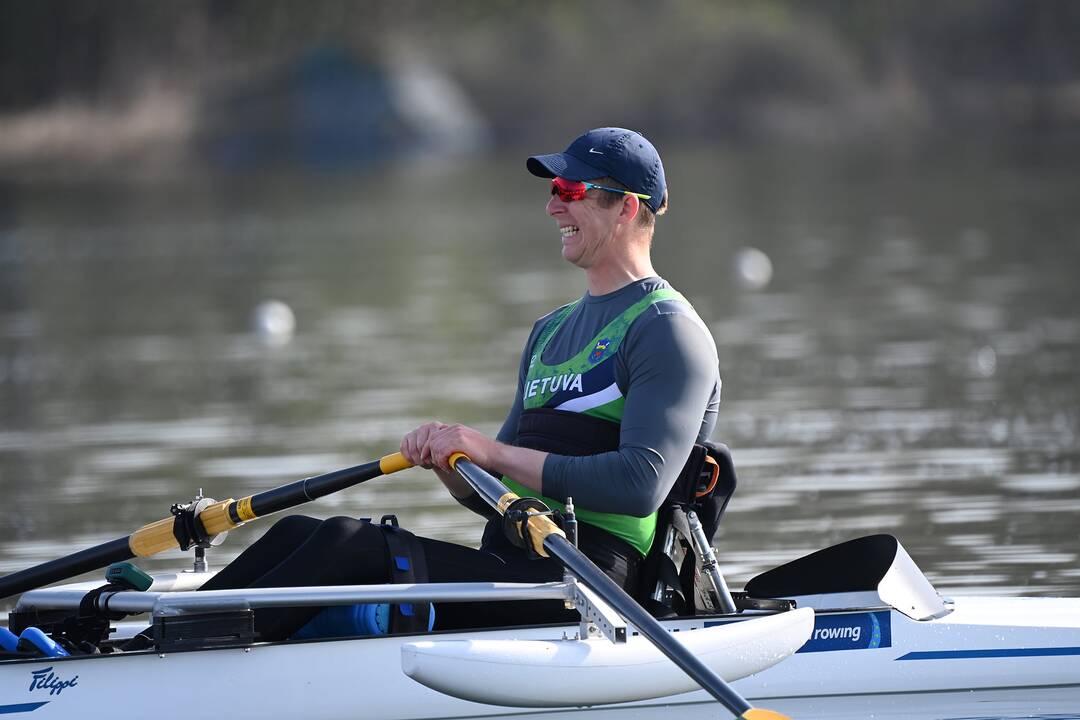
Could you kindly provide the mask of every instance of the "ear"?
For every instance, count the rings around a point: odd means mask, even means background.
[[[640,200],[636,196],[627,194],[624,198],[617,221],[621,224],[628,224],[634,221],[640,209]]]

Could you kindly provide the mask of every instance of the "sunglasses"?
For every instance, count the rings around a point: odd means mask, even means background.
[[[558,195],[560,200],[567,203],[585,199],[588,189],[597,189],[619,194],[632,195],[643,200],[651,199],[650,195],[598,185],[593,183],[568,180],[561,177],[554,177],[552,181],[551,195]]]

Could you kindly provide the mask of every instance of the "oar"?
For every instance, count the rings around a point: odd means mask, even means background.
[[[207,535],[213,536],[265,515],[294,507],[374,478],[401,470],[412,466],[399,452],[371,462],[294,482],[237,500],[229,499],[208,505],[197,515]],[[65,579],[134,557],[148,557],[163,551],[179,548],[180,544],[173,532],[174,518],[170,517],[146,525],[127,536],[0,578],[0,599]]]
[[[788,720],[786,715],[766,709],[754,708],[722,679],[691,653],[621,588],[571,543],[549,517],[542,515],[531,515],[527,522],[529,531],[527,540],[539,555],[557,559],[584,584],[589,587],[633,625],[665,655],[737,717],[749,720]],[[511,503],[519,498],[498,480],[474,464],[462,453],[456,453],[450,457],[450,464],[479,494],[489,504],[503,514]]]

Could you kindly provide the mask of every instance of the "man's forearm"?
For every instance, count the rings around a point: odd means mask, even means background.
[[[538,493],[542,493],[543,469],[548,453],[535,450],[498,443],[493,459],[493,469]]]
[[[495,443],[485,469],[507,476],[538,493],[542,491],[543,466],[548,453],[503,444]],[[448,472],[437,467],[433,469],[443,484],[456,499],[464,499],[474,492],[471,486],[456,472]]]

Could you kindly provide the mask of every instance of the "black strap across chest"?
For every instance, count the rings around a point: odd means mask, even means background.
[[[618,450],[620,437],[620,426],[613,422],[581,413],[545,408],[525,409],[519,417],[517,434],[513,445],[568,456],[582,456]]]

